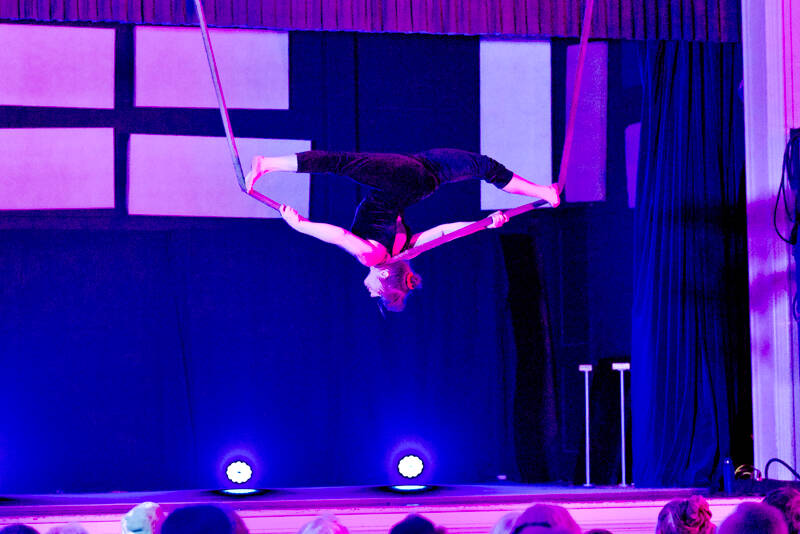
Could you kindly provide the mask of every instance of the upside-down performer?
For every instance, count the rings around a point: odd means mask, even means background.
[[[557,184],[546,186],[534,184],[515,174],[493,159],[482,155],[455,149],[436,149],[409,155],[393,154],[310,151],[278,157],[255,156],[252,167],[245,179],[247,191],[251,191],[256,181],[270,171],[284,171],[306,173],[331,173],[344,176],[371,188],[358,207],[350,230],[324,223],[313,222],[301,216],[290,206],[280,205],[281,216],[295,230],[343,248],[370,270],[364,284],[372,297],[379,297],[388,311],[403,311],[408,292],[421,286],[421,278],[406,261],[387,262],[390,258],[404,251],[460,229],[471,223],[459,222],[440,225],[413,235],[404,218],[404,209],[436,192],[441,185],[469,179],[482,179],[506,192],[540,198],[556,207],[560,202],[560,188]],[[488,229],[502,226],[509,218],[501,212],[494,212]]]

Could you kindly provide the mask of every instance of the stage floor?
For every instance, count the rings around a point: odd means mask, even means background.
[[[354,534],[386,534],[391,526],[410,513],[422,514],[455,534],[488,534],[493,524],[507,512],[522,509],[536,502],[556,503],[567,508],[584,531],[594,528],[604,528],[616,533],[654,533],[658,511],[670,499],[697,494],[707,495],[707,489],[646,489],[610,487],[581,487],[500,484],[496,485],[441,486],[423,493],[394,493],[384,488],[368,487],[295,488],[270,490],[261,495],[232,497],[211,491],[136,492],[65,495],[7,495],[0,497],[0,527],[19,522],[31,525],[43,534],[51,527],[78,521],[92,534],[119,534],[121,517],[133,506],[146,500],[162,504],[168,512],[179,506],[202,503],[224,504],[236,510],[252,533],[294,534],[302,525],[320,514],[333,514]],[[741,501],[761,499],[755,497],[708,497],[715,523],[719,524]]]

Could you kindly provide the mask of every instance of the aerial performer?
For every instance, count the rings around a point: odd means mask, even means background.
[[[543,199],[555,208],[560,204],[561,185],[557,184],[546,186],[535,184],[517,175],[490,157],[457,149],[435,149],[409,155],[373,153],[333,152],[314,150],[276,157],[255,156],[252,161],[252,168],[245,178],[246,191],[251,193],[257,180],[269,172],[282,171],[305,173],[330,173],[347,177],[370,189],[357,208],[350,230],[329,224],[311,221],[301,216],[292,207],[281,204],[279,210],[282,217],[293,229],[344,249],[370,270],[363,283],[372,297],[379,298],[384,308],[390,311],[403,311],[408,293],[421,286],[422,279],[405,260],[392,260],[407,251],[465,227],[472,222],[457,222],[440,225],[416,234],[412,233],[404,218],[405,209],[432,194],[442,185],[470,179],[481,179],[509,193]],[[508,221],[507,215],[499,211],[492,214],[488,228],[498,228]]]

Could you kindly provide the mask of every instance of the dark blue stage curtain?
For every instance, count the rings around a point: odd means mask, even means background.
[[[749,387],[744,372],[749,352],[743,163],[743,113],[737,92],[741,79],[741,53],[739,45],[677,42],[645,44],[642,138],[635,219],[632,371],[634,480],[638,486],[703,486],[717,481],[722,458],[731,454],[732,442],[749,435],[747,410],[739,404]]]
[[[550,37],[574,37],[579,35],[585,0],[255,0],[204,0],[205,10],[210,24],[292,30],[325,30],[387,32],[413,32],[447,34],[496,34]],[[731,42],[740,40],[740,0],[595,0],[592,36],[598,38],[644,39],[672,39]],[[187,12],[186,0],[10,0],[0,2],[0,18],[46,21],[109,21],[135,23],[185,24],[194,22]]]

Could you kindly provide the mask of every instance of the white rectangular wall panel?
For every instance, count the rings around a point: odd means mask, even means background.
[[[496,159],[514,172],[535,183],[547,185],[552,184],[551,91],[550,43],[536,41],[480,40],[480,110],[481,152]],[[529,198],[505,193],[490,184],[481,183],[481,209],[505,209],[531,202]]]
[[[110,109],[114,107],[114,75],[115,29],[17,24],[0,24],[0,105],[61,107]]]
[[[218,106],[201,34],[199,28],[177,28],[137,26],[135,30],[135,102],[136,106],[155,107],[213,108]],[[225,29],[211,29],[210,35],[227,107],[249,109],[289,109],[289,56],[288,33],[253,30]]]
[[[85,129],[77,128],[0,129],[0,210],[18,210],[114,208],[114,137],[112,128]]]
[[[566,175],[565,199],[570,202],[604,201],[606,197],[607,125],[608,47],[605,42],[594,42],[587,45],[586,54],[577,110],[571,153]],[[569,115],[579,52],[579,45],[571,45],[567,51],[567,74],[565,98],[565,122]]]
[[[149,215],[260,218],[279,217],[278,213],[241,191],[236,180],[225,137],[209,137],[149,135],[131,135],[129,151],[129,214]],[[287,173],[267,173],[256,185],[257,190],[279,202],[293,206],[304,216],[308,216],[310,181],[309,174]],[[237,139],[243,168],[248,172],[253,155],[283,155],[311,149],[311,142],[306,140]]]

